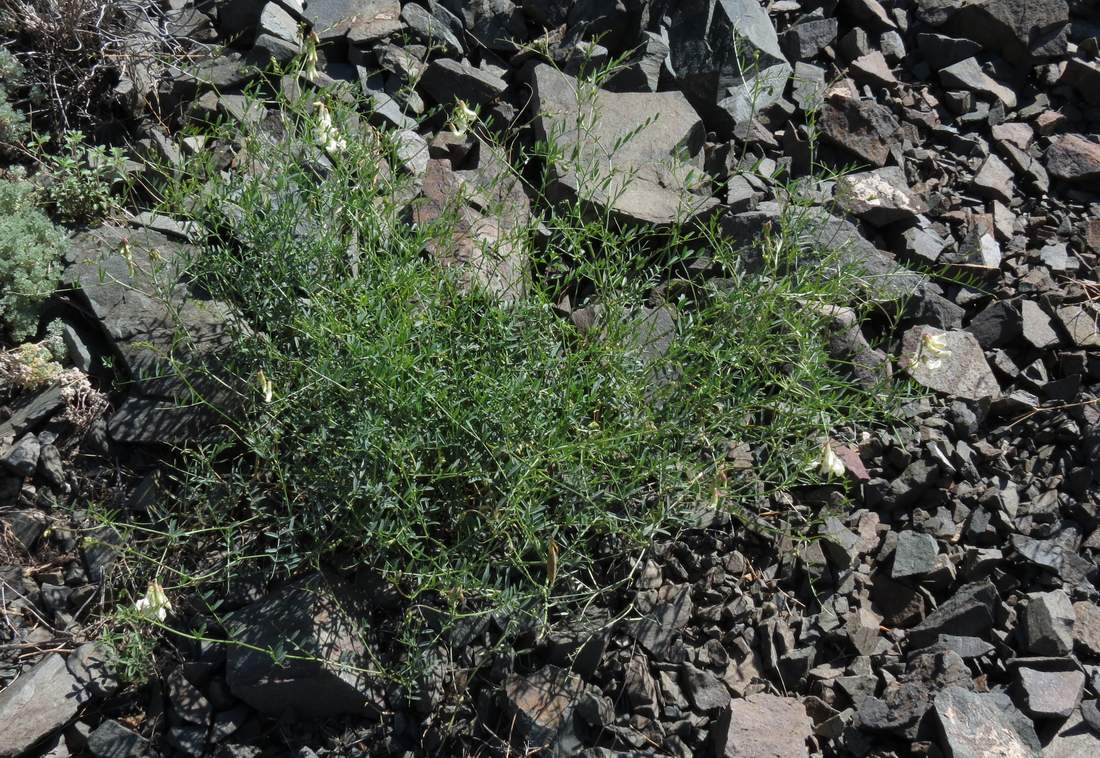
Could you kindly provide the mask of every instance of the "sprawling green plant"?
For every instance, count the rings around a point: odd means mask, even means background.
[[[747,510],[777,492],[822,481],[822,442],[838,428],[881,418],[890,402],[881,391],[860,389],[827,354],[827,305],[850,298],[848,275],[814,237],[813,215],[803,213],[792,185],[788,212],[761,238],[751,273],[737,248],[712,225],[675,224],[662,230],[621,224],[582,197],[550,203],[542,184],[532,187],[534,214],[502,237],[530,256],[520,273],[523,286],[506,297],[478,285],[464,265],[443,265],[427,251],[448,250],[460,227],[459,202],[429,222],[411,223],[409,179],[387,135],[357,124],[349,99],[323,93],[271,103],[282,119],[221,126],[209,139],[241,147],[227,171],[211,149],[166,172],[162,208],[207,230],[188,271],[206,294],[233,305],[242,326],[224,367],[245,390],[223,418],[230,440],[192,448],[177,480],[187,507],[152,507],[170,527],[139,530],[124,548],[173,593],[195,581],[197,569],[185,559],[216,545],[228,576],[256,567],[281,575],[324,563],[379,573],[410,598],[460,614],[493,612],[545,619],[553,604],[597,593],[608,579],[608,562],[623,562],[703,509]],[[493,210],[502,183],[522,181],[511,165],[562,159],[552,137],[531,151],[480,143],[501,158],[495,182],[452,193]],[[563,318],[566,302],[587,309]],[[701,257],[716,276],[698,275]],[[501,249],[487,244],[485,260]]]
[[[60,259],[66,247],[66,234],[51,222],[47,216],[34,206],[35,188],[28,183],[0,180],[0,324],[12,339],[21,340],[33,334],[37,329],[38,307],[41,301],[52,293],[59,273]]]

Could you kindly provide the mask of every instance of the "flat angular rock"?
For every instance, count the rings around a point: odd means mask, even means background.
[[[112,667],[110,650],[102,643],[90,642],[81,645],[68,655],[66,663],[69,670],[92,697],[105,698],[115,693],[119,687],[119,681]]]
[[[983,349],[987,350],[1012,344],[1020,335],[1022,330],[1021,315],[1010,301],[995,301],[974,316],[966,330],[974,335]]]
[[[528,32],[521,3],[515,3],[511,0],[440,0],[443,6],[461,20],[465,33],[482,45],[494,51],[514,51],[518,45],[527,39]]]
[[[149,741],[141,735],[111,719],[107,719],[88,735],[87,748],[89,754],[95,758],[143,758],[148,755]]]
[[[1057,319],[1072,341],[1078,348],[1100,348],[1100,310],[1094,304],[1088,303],[1061,306],[1056,310]]]
[[[1004,203],[1010,203],[1014,193],[1014,175],[1011,169],[996,156],[991,154],[983,163],[972,182],[972,186],[976,192],[984,197],[999,200]]]
[[[669,41],[671,70],[681,89],[708,121],[708,127],[728,133],[737,125],[749,122],[756,114],[779,101],[792,68],[781,50],[775,28],[763,7],[755,0],[687,0],[672,5],[670,11]],[[755,60],[753,67],[744,67],[744,60]]]
[[[932,69],[937,71],[958,62],[974,56],[981,52],[981,45],[973,40],[955,38],[933,33],[919,33],[917,37],[917,46],[925,60]]]
[[[1076,618],[1073,606],[1068,595],[1062,589],[1049,592],[1033,593],[1028,595],[1028,603],[1023,615],[1023,631],[1026,650],[1037,655],[1052,656],[1065,655],[1072,651],[1074,637],[1073,629]]]
[[[440,58],[431,62],[427,67],[420,81],[420,86],[436,103],[448,105],[459,99],[471,105],[486,106],[503,94],[508,84],[498,76],[461,62],[445,58]]]
[[[795,63],[792,78],[792,100],[805,111],[817,109],[823,103],[826,90],[826,73],[823,68],[802,62]]]
[[[859,655],[869,656],[876,653],[880,639],[880,627],[881,619],[868,608],[861,607],[850,615],[845,625],[845,631],[852,646]]]
[[[1018,710],[1007,697],[988,693],[977,693],[955,686],[946,688],[937,694],[934,701],[934,711],[940,735],[940,744],[947,758],[983,758],[994,755],[1016,758],[1038,758],[1042,754],[1040,742],[1031,721]]]
[[[825,47],[835,42],[838,30],[838,20],[834,18],[818,18],[805,21],[794,26],[778,36],[780,46],[787,59],[792,62],[805,61],[814,57]]]
[[[1064,53],[1066,49],[1065,27],[1069,19],[1067,0],[917,0],[917,18],[947,34],[977,41],[987,51],[998,52],[1010,61],[1022,63]]]
[[[680,676],[680,683],[685,693],[696,710],[704,713],[724,707],[730,703],[730,694],[723,683],[711,672],[697,668],[689,663],[685,663],[681,665]]]
[[[692,192],[702,186],[703,123],[685,97],[677,92],[645,93],[613,93],[598,89],[590,98],[578,92],[578,81],[540,63],[529,74],[537,113],[533,122],[539,138],[554,140],[568,158],[555,165],[557,191],[564,197],[578,196],[598,208],[609,207],[615,215],[629,221],[661,225],[700,216],[717,207],[715,199]]]
[[[406,3],[400,12],[400,19],[427,46],[441,48],[447,57],[461,58],[463,53],[463,44],[455,35],[448,25],[421,6],[411,3]]]
[[[1021,696],[1023,709],[1035,718],[1067,718],[1077,707],[1081,700],[1085,682],[1085,674],[1079,671],[1047,671],[1020,665],[1016,670],[1016,685]]]
[[[970,332],[960,331],[945,332],[925,326],[914,326],[903,335],[901,365],[913,379],[923,386],[948,396],[974,400],[999,397],[999,385],[976,338]],[[943,352],[935,352],[928,341],[942,339],[947,345]]]
[[[872,165],[880,167],[885,165],[898,138],[900,124],[889,109],[873,101],[859,99],[844,95],[835,95],[828,98],[821,108],[817,124],[826,139]]]
[[[63,281],[74,289],[120,357],[125,370],[132,378],[127,398],[108,423],[113,438],[120,442],[177,445],[216,433],[223,417],[218,411],[231,412],[234,393],[225,387],[228,377],[218,378],[218,354],[232,345],[229,308],[221,302],[201,298],[178,281],[191,248],[152,230],[106,226],[74,236]],[[213,407],[193,402],[192,389],[202,394]],[[189,336],[185,347],[179,336]]]
[[[520,233],[530,213],[530,204],[521,187],[510,177],[502,173],[484,181],[474,173],[467,175],[452,171],[447,160],[429,159],[423,179],[423,200],[414,207],[414,218],[417,224],[428,224],[451,214],[458,222],[448,227],[448,237],[427,242],[428,252],[437,263],[454,274],[463,290],[481,289],[503,303],[514,303],[526,290],[529,247]],[[496,161],[489,146],[481,145],[482,161]],[[481,185],[492,197],[477,199]],[[477,206],[495,209],[497,214],[483,213]]]
[[[960,636],[981,636],[992,627],[998,597],[996,589],[990,581],[970,583],[960,588],[917,626],[910,630],[909,635],[911,643],[915,648],[925,647],[935,642],[938,635],[944,634]]]
[[[665,38],[653,32],[645,31],[634,55],[622,64],[621,68],[610,75],[602,85],[606,90],[618,92],[657,92],[661,70],[669,52],[668,44]]]
[[[1076,134],[1065,134],[1052,137],[1051,142],[1045,153],[1045,166],[1050,175],[1066,181],[1080,184],[1092,188],[1100,187],[1100,145]]]
[[[908,259],[921,263],[935,263],[943,252],[947,245],[947,241],[931,228],[925,228],[918,226],[914,226],[907,229],[901,234],[902,244],[902,251]]]
[[[998,82],[983,71],[976,58],[968,58],[938,71],[939,78],[946,87],[961,89],[977,93],[982,96],[999,100],[1007,108],[1015,108],[1017,101],[1015,91],[1009,87]]]
[[[59,729],[75,716],[81,704],[89,698],[85,689],[66,667],[64,657],[51,652],[32,668],[19,676],[0,693],[0,758],[14,758],[25,754],[35,745]]]
[[[1090,728],[1090,724],[1086,721],[1084,705],[1080,712],[1075,711],[1068,719],[1058,725],[1057,731],[1045,744],[1042,758],[1093,758],[1100,747],[1100,736]]]
[[[898,221],[913,219],[926,210],[926,204],[910,189],[903,170],[897,166],[889,166],[871,171],[846,175],[837,180],[836,197],[839,204],[851,213],[876,226],[885,226]]]
[[[806,758],[809,754],[806,742],[813,732],[813,724],[804,707],[797,699],[757,693],[742,699],[733,699],[712,727],[710,734],[714,755],[718,758]]]
[[[290,712],[304,718],[322,718],[346,714],[363,715],[375,713],[382,709],[377,689],[380,684],[367,673],[375,666],[362,627],[365,617],[360,608],[361,600],[351,588],[341,582],[313,574],[273,593],[227,617],[226,626],[231,638],[251,646],[231,645],[227,649],[226,679],[233,694],[263,714],[278,715]],[[269,648],[308,658],[290,657],[279,665],[268,652]]]
[[[545,750],[547,755],[558,756],[575,755],[580,749],[580,744],[573,730],[573,718],[582,697],[591,690],[578,675],[555,666],[548,665],[527,676],[512,675],[504,681],[503,689],[506,713],[515,727],[514,737],[526,747]]]
[[[41,451],[41,444],[35,435],[28,433],[23,436],[0,457],[0,463],[11,472],[19,476],[26,477],[33,476],[36,470]]]
[[[1094,657],[1100,657],[1100,605],[1089,601],[1080,601],[1073,604],[1073,608],[1075,616],[1075,622],[1073,631],[1075,644],[1082,650]]]
[[[1023,338],[1036,349],[1045,349],[1058,345],[1060,341],[1059,335],[1055,330],[1051,316],[1037,303],[1031,300],[1023,300],[1020,304],[1022,333]]]
[[[899,533],[891,575],[895,579],[926,574],[935,568],[938,551],[938,546],[935,538],[930,535],[907,530]]]
[[[893,87],[898,83],[882,52],[878,50],[873,50],[867,54],[859,57],[851,62],[849,70],[853,78],[859,82],[867,82],[874,86],[885,87]]]
[[[632,634],[645,649],[659,659],[665,656],[674,637],[690,620],[693,607],[688,587],[684,587],[673,595],[669,601],[659,604],[648,614],[634,624]]]

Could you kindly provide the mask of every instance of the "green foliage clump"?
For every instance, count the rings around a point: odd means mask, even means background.
[[[59,271],[60,259],[66,248],[66,234],[34,205],[35,189],[28,183],[3,180],[0,184],[0,320],[11,339],[22,340],[33,334],[37,327],[38,303],[53,292]]]
[[[56,154],[45,151],[45,140],[39,140],[36,150],[47,177],[43,199],[56,218],[67,224],[89,224],[103,219],[117,206],[113,186],[124,177],[125,157],[118,147],[107,148],[100,145],[90,146],[85,143],[85,134],[74,130],[63,133],[59,150]]]
[[[827,305],[849,300],[851,279],[827,249],[804,254],[816,237],[791,194],[790,211],[761,243],[759,268],[749,271],[738,248],[713,227],[683,224],[659,229],[630,226],[594,212],[585,198],[551,201],[547,185],[536,185],[533,218],[502,237],[530,253],[522,291],[504,299],[470,283],[461,266],[443,265],[425,251],[450,249],[469,230],[448,212],[432,223],[411,224],[406,183],[394,145],[368,127],[344,130],[354,120],[343,100],[322,95],[278,103],[280,128],[239,124],[209,139],[242,147],[227,171],[210,149],[168,170],[162,208],[210,232],[190,263],[189,276],[210,296],[233,305],[244,327],[224,365],[247,410],[225,414],[232,442],[191,449],[195,461],[179,476],[186,505],[165,511],[165,520],[194,518],[194,524],[133,541],[135,555],[200,555],[206,537],[237,573],[260,561],[265,572],[283,575],[326,564],[378,573],[418,603],[446,607],[455,615],[500,611],[543,622],[560,600],[588,597],[605,587],[611,564],[625,565],[658,535],[672,533],[700,510],[766,506],[770,495],[821,482],[821,442],[840,428],[883,418],[889,402],[878,390],[861,388],[829,357]],[[506,181],[524,181],[507,163],[538,162],[554,148],[509,155],[482,135],[477,150],[500,152]],[[562,317],[562,301],[590,306],[588,322]],[[158,564],[183,587],[195,573]],[[693,265],[704,254],[718,277],[702,278]],[[482,208],[495,188],[476,187]]]
[[[0,148],[9,148],[23,143],[29,134],[29,125],[26,115],[13,103],[13,90],[21,86],[25,75],[25,69],[7,48],[0,48]]]

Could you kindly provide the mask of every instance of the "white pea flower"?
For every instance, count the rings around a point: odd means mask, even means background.
[[[257,372],[256,381],[258,386],[262,394],[265,403],[270,404],[273,399],[273,384],[262,369]]]
[[[469,107],[469,106],[464,100],[458,99],[451,116],[451,120],[449,124],[449,130],[458,136],[463,136],[469,128],[477,119],[477,112]]]
[[[317,122],[314,128],[314,141],[330,153],[338,153],[346,149],[347,145],[346,141],[335,127],[330,113],[324,103],[316,100],[313,104],[317,111]]]
[[[826,440],[821,447],[820,464],[819,469],[821,474],[827,476],[843,476],[845,473],[845,467],[843,462],[836,454],[833,449],[830,441]]]
[[[318,76],[317,64],[318,62],[318,55],[317,50],[319,39],[315,32],[311,31],[307,36],[303,70],[302,72],[306,79],[312,82],[316,80]]]
[[[162,622],[166,619],[168,613],[173,610],[162,586],[156,581],[150,581],[144,596],[136,601],[135,608],[138,612],[149,617],[154,617]]]
[[[951,355],[951,351],[947,349],[946,334],[925,333],[921,338],[916,360],[930,371],[935,371],[942,366],[943,359]]]

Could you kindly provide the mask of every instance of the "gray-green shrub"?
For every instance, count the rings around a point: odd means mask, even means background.
[[[0,180],[0,325],[13,340],[23,340],[36,332],[39,306],[43,299],[52,293],[59,274],[60,259],[66,248],[66,236],[63,230],[53,224],[45,214],[35,206],[35,188],[28,183]]]

